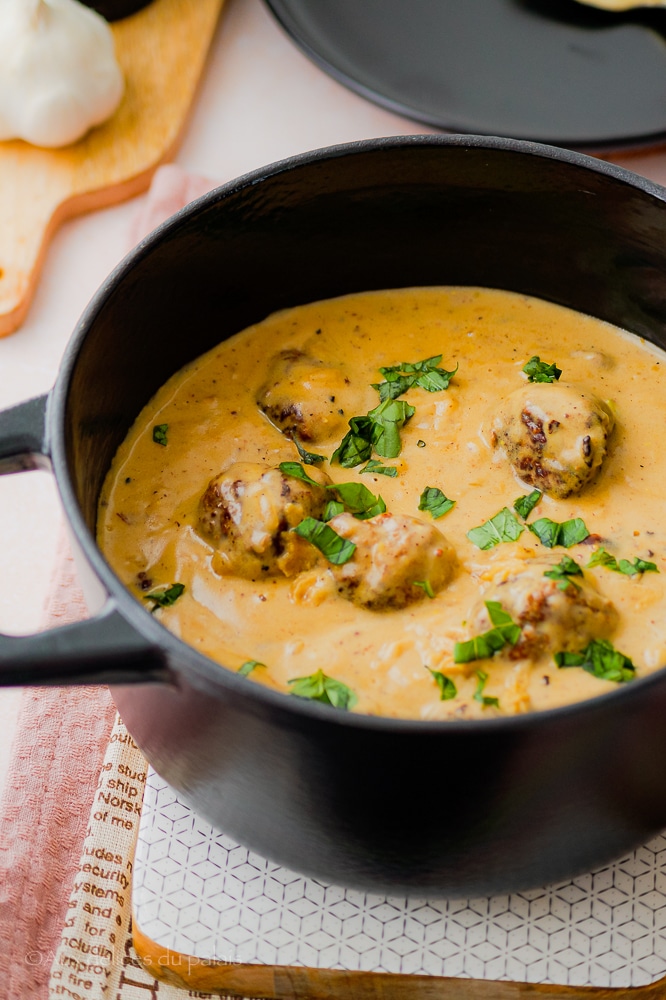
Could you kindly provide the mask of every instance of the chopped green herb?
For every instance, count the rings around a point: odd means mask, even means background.
[[[494,601],[486,601],[485,603],[493,628],[478,636],[463,642],[455,642],[453,657],[455,663],[465,663],[480,659],[490,658],[507,644],[515,645],[521,635],[521,627],[514,623],[509,614],[503,610],[500,602]]]
[[[287,683],[292,686],[291,694],[298,697],[318,701],[343,710],[350,710],[357,702],[357,696],[347,685],[326,675],[321,669],[308,676],[290,679]]]
[[[177,599],[181,596],[185,589],[184,585],[180,583],[174,583],[170,585],[163,585],[148,593],[143,595],[145,600],[153,602],[153,612],[158,607],[168,607],[174,604]]]
[[[301,458],[305,464],[314,465],[325,460],[325,456],[320,455],[307,451],[300,443],[297,437],[293,437],[293,442],[297,449]]]
[[[424,440],[420,439],[417,442],[417,447],[421,448],[425,448],[426,447],[426,443]]]
[[[387,399],[368,412],[368,417],[373,421],[372,442],[374,449],[379,456],[385,458],[396,458],[400,453],[401,449],[400,430],[403,426],[414,414],[415,408],[403,400],[395,399]]]
[[[398,474],[398,469],[394,466],[387,466],[375,459],[371,459],[363,469],[359,470],[360,474],[368,473],[384,475],[390,477],[396,477]]]
[[[625,559],[618,560],[602,547],[594,552],[590,560],[587,564],[589,568],[599,565],[604,566],[611,570],[630,576],[640,575],[645,572],[659,572],[656,564],[636,557],[633,562]]]
[[[557,586],[559,589],[565,591],[571,585],[577,589],[580,589],[579,585],[569,577],[574,576],[583,575],[582,569],[579,564],[568,555],[564,555],[558,564],[544,572],[544,576],[558,581]]]
[[[540,360],[539,356],[533,356],[522,369],[525,374],[527,374],[529,382],[544,383],[551,383],[559,379],[562,373],[555,363],[549,364]]]
[[[531,512],[540,501],[542,494],[540,490],[533,490],[530,494],[522,496],[516,499],[513,504],[514,510],[526,521]]]
[[[336,491],[345,508],[360,520],[368,519],[386,511],[386,505],[381,496],[375,496],[365,485],[355,482],[350,483],[330,484],[327,489]]]
[[[579,518],[571,519],[561,523],[555,522],[548,518],[541,518],[527,525],[528,529],[537,536],[543,545],[550,548],[557,546],[568,548],[583,541],[590,535],[583,520]]]
[[[430,581],[426,579],[422,581],[413,581],[413,585],[423,589],[426,594],[429,598],[434,599],[435,595]]]
[[[165,424],[155,425],[153,428],[152,438],[154,442],[165,447],[167,444],[167,434],[169,426],[166,422]]]
[[[489,697],[482,694],[488,679],[488,675],[484,672],[480,670],[476,672],[477,680],[477,685],[473,697],[478,702],[480,702],[483,707],[487,707],[491,706],[495,707],[499,707],[499,699],[496,697]]]
[[[341,501],[331,500],[327,502],[327,504],[322,515],[322,519],[325,523],[331,520],[331,519],[339,514],[344,513],[345,507]]]
[[[280,471],[284,474],[298,479],[310,485],[321,488],[321,484],[316,481],[309,476],[301,464],[297,462],[282,462],[279,466]]]
[[[336,462],[345,468],[351,468],[369,460],[372,452],[374,420],[367,416],[359,416],[349,419],[350,429],[344,437],[340,444],[331,457],[331,463]]]
[[[242,676],[247,676],[256,668],[261,667],[265,667],[266,665],[260,661],[252,660],[245,661],[239,668],[237,672]]]
[[[489,549],[500,543],[514,541],[521,535],[524,529],[510,509],[505,507],[483,524],[468,531],[467,536],[472,543],[483,550]]]
[[[310,542],[334,565],[342,565],[351,559],[356,548],[355,544],[339,535],[327,524],[308,516],[292,530]]]
[[[443,673],[427,667],[438,686],[440,691],[440,700],[450,700],[456,697],[457,693],[457,689],[453,681]]]
[[[421,494],[418,509],[430,512],[433,519],[437,519],[441,517],[454,507],[455,501],[448,499],[442,491],[436,487],[426,487]]]
[[[399,365],[390,367],[383,367],[379,369],[387,381],[372,386],[379,392],[382,403],[387,399],[395,399],[416,384],[430,393],[447,389],[452,378],[458,370],[458,364],[452,372],[438,367],[442,359],[442,354],[415,363],[403,363]]]
[[[554,658],[558,668],[575,667],[580,667],[597,678],[622,683],[630,681],[635,678],[635,668],[631,659],[615,649],[610,641],[602,639],[593,639],[584,649],[577,653],[567,652],[559,652],[555,654]]]

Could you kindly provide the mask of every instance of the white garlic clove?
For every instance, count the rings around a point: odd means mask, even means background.
[[[109,118],[117,108],[124,92],[124,80],[115,55],[113,35],[106,20],[77,0],[0,0],[0,140],[20,138],[36,146],[51,147],[65,146],[78,140],[91,128]]]

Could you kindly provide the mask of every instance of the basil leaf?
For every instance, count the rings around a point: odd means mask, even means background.
[[[481,703],[483,707],[493,706],[495,707],[499,707],[499,699],[496,697],[490,697],[482,695],[489,676],[484,672],[480,670],[476,672],[477,680],[477,685],[473,697],[477,701]]]
[[[468,531],[467,536],[470,541],[482,550],[487,550],[500,543],[514,541],[521,535],[524,529],[509,508],[505,507],[483,524]]]
[[[400,428],[414,415],[415,408],[403,400],[394,399],[388,399],[368,412],[367,417],[372,420],[372,443],[378,455],[385,458],[396,458],[401,452]]]
[[[568,548],[583,541],[590,535],[582,519],[576,518],[560,523],[555,522],[548,518],[542,518],[527,525],[528,529],[537,536],[543,545],[550,548],[557,546],[562,546]]]
[[[279,466],[280,471],[287,475],[298,479],[310,485],[321,488],[321,484],[318,483],[309,476],[301,464],[296,462],[282,462]]]
[[[322,515],[322,519],[325,523],[331,520],[331,519],[339,514],[344,513],[345,507],[341,501],[331,500],[327,502],[327,504]]]
[[[597,678],[612,681],[618,683],[625,683],[634,679],[635,675],[635,668],[631,659],[615,649],[610,641],[601,639],[591,641],[584,649],[577,653],[565,652],[559,652],[555,654],[554,659],[559,668],[578,666]]]
[[[346,509],[360,520],[368,519],[386,511],[386,505],[381,496],[375,496],[364,484],[353,482],[348,483],[334,484],[327,485],[327,489],[337,492]]]
[[[596,550],[587,565],[590,567],[601,565],[613,571],[619,572],[629,576],[633,576],[640,575],[645,572],[659,572],[655,563],[643,560],[638,557],[634,559],[633,563],[626,559],[618,560],[602,547]]]
[[[447,389],[452,378],[458,370],[458,364],[452,372],[438,367],[443,355],[437,355],[419,362],[402,364],[390,367],[383,367],[379,369],[386,381],[372,386],[380,393],[380,400],[395,399],[416,384],[430,393]]]
[[[305,464],[314,465],[325,460],[325,456],[320,455],[307,451],[300,443],[297,437],[293,436],[292,440],[298,451],[301,458]]]
[[[355,693],[345,684],[326,675],[320,669],[314,673],[308,676],[290,679],[287,683],[292,686],[291,694],[298,697],[321,702],[342,710],[349,710],[357,703],[358,699]]]
[[[170,585],[165,585],[149,593],[143,595],[144,599],[153,602],[153,612],[158,607],[167,607],[172,606],[185,590],[185,586],[180,583],[174,583]]]
[[[245,661],[239,668],[237,672],[242,676],[247,676],[256,668],[261,667],[265,667],[266,665],[260,661],[252,660]]]
[[[360,474],[368,473],[375,474],[379,474],[391,477],[396,477],[398,474],[398,469],[394,466],[386,466],[375,459],[371,459],[363,469],[359,470]]]
[[[568,555],[564,555],[559,564],[544,572],[544,576],[558,581],[556,586],[564,591],[570,586],[580,590],[579,586],[575,581],[570,579],[571,576],[583,575],[582,569],[579,564]]]
[[[153,428],[152,437],[153,441],[159,445],[166,446],[168,442],[167,439],[167,434],[169,426],[166,422],[163,424],[155,425]]]
[[[307,517],[292,530],[310,542],[334,565],[342,565],[351,559],[356,548],[355,544],[337,534],[328,524],[311,517]]]
[[[605,566],[613,570],[617,570],[617,560],[603,547],[599,547],[592,555],[587,565],[588,569],[600,565]]]
[[[456,697],[457,693],[457,689],[453,681],[442,672],[427,668],[440,689],[440,700],[450,700]]]
[[[550,364],[541,361],[539,356],[533,356],[522,369],[525,374],[527,374],[529,382],[544,383],[551,383],[559,379],[562,373],[555,363]]]
[[[437,519],[441,517],[454,507],[455,501],[448,499],[442,491],[436,487],[426,487],[420,497],[418,509],[430,512],[433,519]]]
[[[519,497],[513,502],[513,507],[522,518],[526,520],[531,512],[541,499],[542,493],[538,490],[534,490],[530,494]]]
[[[507,644],[515,645],[521,635],[521,627],[513,622],[510,615],[503,609],[500,602],[494,601],[485,601],[485,605],[494,628],[467,641],[455,643],[453,657],[455,663],[465,663],[480,659],[490,658]]]
[[[426,579],[422,581],[413,581],[413,585],[423,589],[426,594],[429,598],[434,599],[435,595],[430,581]]]
[[[367,416],[351,417],[349,423],[350,429],[342,440],[340,444],[331,457],[331,463],[336,462],[345,468],[352,468],[370,459],[372,451],[373,432],[374,424],[373,420]]]

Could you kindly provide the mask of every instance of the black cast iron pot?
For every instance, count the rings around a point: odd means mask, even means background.
[[[57,383],[49,396],[0,413],[0,472],[13,472],[47,463],[54,470],[95,618],[45,634],[0,640],[2,684],[108,683],[127,727],[154,767],[215,825],[269,858],[325,880],[394,894],[467,896],[532,886],[564,878],[609,860],[666,827],[666,671],[662,671],[591,701],[562,709],[503,719],[439,723],[362,717],[272,691],[219,667],[175,638],[129,595],[106,563],[94,540],[97,498],[114,453],[142,406],[175,370],[219,341],[277,309],[354,291],[418,285],[469,284],[503,288],[536,295],[610,321],[666,347],[666,194],[660,187],[620,169],[572,152],[504,139],[414,136],[357,143],[306,154],[255,172],[209,194],[159,228],[124,260],[92,300],[67,351]]]

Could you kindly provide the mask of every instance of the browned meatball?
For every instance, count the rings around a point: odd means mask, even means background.
[[[590,581],[579,575],[573,577],[569,585],[559,588],[557,580],[543,575],[557,564],[553,557],[533,559],[496,580],[483,596],[485,601],[499,601],[502,607],[523,630],[518,642],[506,650],[512,659],[535,659],[544,654],[552,655],[560,651],[577,651],[586,646],[591,639],[607,638],[617,625],[617,613],[612,602],[601,596]],[[492,628],[485,603],[479,603],[470,616],[471,631],[475,635]]]
[[[374,610],[403,607],[424,598],[426,594],[423,584],[427,582],[435,593],[442,589],[451,577],[455,561],[455,550],[437,528],[414,517],[385,513],[367,520],[359,520],[346,512],[333,518],[329,524],[339,535],[354,542],[357,547],[351,560],[344,564],[332,568],[338,591],[343,597],[363,607]]]
[[[326,364],[295,348],[280,353],[273,358],[266,383],[259,392],[257,400],[259,406],[275,426],[289,437],[295,436],[305,442],[322,442],[341,437],[346,432],[349,418],[355,413],[354,393],[349,379],[342,368]]]
[[[215,567],[216,571],[252,579],[281,574],[291,576],[310,566],[316,555],[311,545],[290,530],[308,516],[320,518],[328,498],[324,484],[331,482],[323,473],[308,465],[308,475],[322,485],[314,486],[286,475],[277,468],[267,469],[260,464],[242,462],[232,465],[210,482],[200,502],[199,527],[217,549]]]
[[[601,400],[576,386],[565,384],[536,383],[525,385],[508,396],[492,422],[492,443],[505,449],[508,459],[519,478],[528,484],[554,497],[563,498],[581,490],[596,474],[606,455],[608,438],[615,424],[612,414]]]

